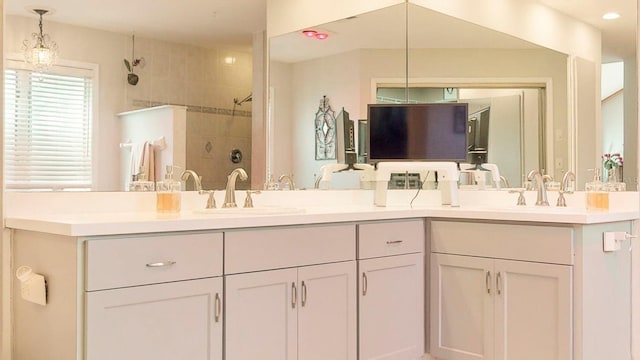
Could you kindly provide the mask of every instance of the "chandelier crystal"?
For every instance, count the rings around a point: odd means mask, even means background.
[[[47,13],[49,10],[37,9],[32,10],[39,15],[39,33],[32,33],[32,39],[24,40],[23,44],[24,58],[27,63],[33,66],[34,70],[41,72],[46,70],[56,62],[58,54],[58,45],[52,40],[48,34],[44,34],[42,20],[43,15]]]

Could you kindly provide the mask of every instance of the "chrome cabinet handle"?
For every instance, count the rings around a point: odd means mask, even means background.
[[[221,299],[219,293],[216,293],[215,298],[215,321],[217,324],[220,320],[221,312]]]
[[[292,282],[292,298],[291,305],[293,309],[295,309],[297,300],[297,290],[295,282]]]
[[[367,292],[368,284],[366,273],[363,272],[362,275],[362,295],[365,296],[366,296]]]
[[[307,289],[306,285],[304,281],[302,281],[301,285],[301,289],[302,293],[301,296],[301,306],[304,307],[306,303],[307,299]]]
[[[389,245],[399,244],[403,242],[403,240],[389,240],[391,241],[386,241],[386,244]]]
[[[502,289],[502,287],[501,272],[498,272],[496,276],[496,290],[498,295],[501,295]]]
[[[174,261],[164,261],[160,262],[147,263],[146,266],[147,267],[153,268],[164,267],[168,267],[173,265],[177,263]]]
[[[485,280],[486,289],[488,294],[491,294],[490,284],[491,282],[491,272],[487,270]]]

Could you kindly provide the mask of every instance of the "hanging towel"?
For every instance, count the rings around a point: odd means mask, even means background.
[[[128,180],[131,180],[133,175],[137,175],[139,172],[143,160],[145,149],[147,142],[140,142],[131,144],[130,172],[129,175]]]
[[[143,154],[141,161],[141,167],[142,171],[146,176],[148,181],[156,182],[156,173],[155,175],[156,170],[154,145],[150,142],[145,142]]]

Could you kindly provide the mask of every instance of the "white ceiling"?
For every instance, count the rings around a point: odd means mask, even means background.
[[[266,29],[266,0],[74,0],[4,0],[5,14],[38,17],[27,9],[39,8],[52,9],[52,13],[45,16],[45,30],[47,21],[66,23],[121,33],[210,47],[225,46],[251,49],[252,34]],[[603,33],[603,62],[623,58],[635,53],[635,33],[637,9],[635,0],[536,0],[556,9],[602,29]],[[456,31],[451,33],[464,34],[467,41],[480,48],[482,39],[489,39],[493,47],[526,46],[522,41],[494,32],[493,37],[478,27],[458,22],[455,29],[468,28],[472,32]],[[345,27],[368,31],[356,22],[349,24],[345,22],[334,23],[339,29],[326,29],[338,33],[347,34]],[[622,16],[619,20],[605,22],[600,16],[606,11],[618,11]],[[430,14],[433,21],[455,21],[455,19]],[[380,44],[381,38],[369,38],[367,43]],[[431,36],[433,41],[443,40],[443,36]],[[380,21],[372,25],[380,29]],[[469,37],[469,33],[483,36]],[[300,48],[292,47],[300,53]]]
[[[227,46],[251,49],[252,34],[266,29],[266,0],[86,0],[4,0],[5,14],[38,17],[27,10],[36,8],[53,9],[52,13],[44,16],[45,30],[47,21],[52,21],[151,38],[161,39],[172,42],[185,43],[208,47]]]
[[[635,54],[636,42],[637,8],[637,4],[636,0],[536,0],[546,5],[596,27],[602,30],[603,54],[603,63],[624,59]],[[617,12],[622,16],[616,20],[603,20],[602,15],[609,12]]]

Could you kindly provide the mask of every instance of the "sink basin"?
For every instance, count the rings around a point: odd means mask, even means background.
[[[300,208],[280,207],[270,207],[266,206],[264,207],[242,208],[239,207],[235,208],[222,208],[204,209],[194,210],[194,213],[201,214],[228,216],[246,216],[269,215],[277,215],[296,214],[303,213],[306,211]]]

